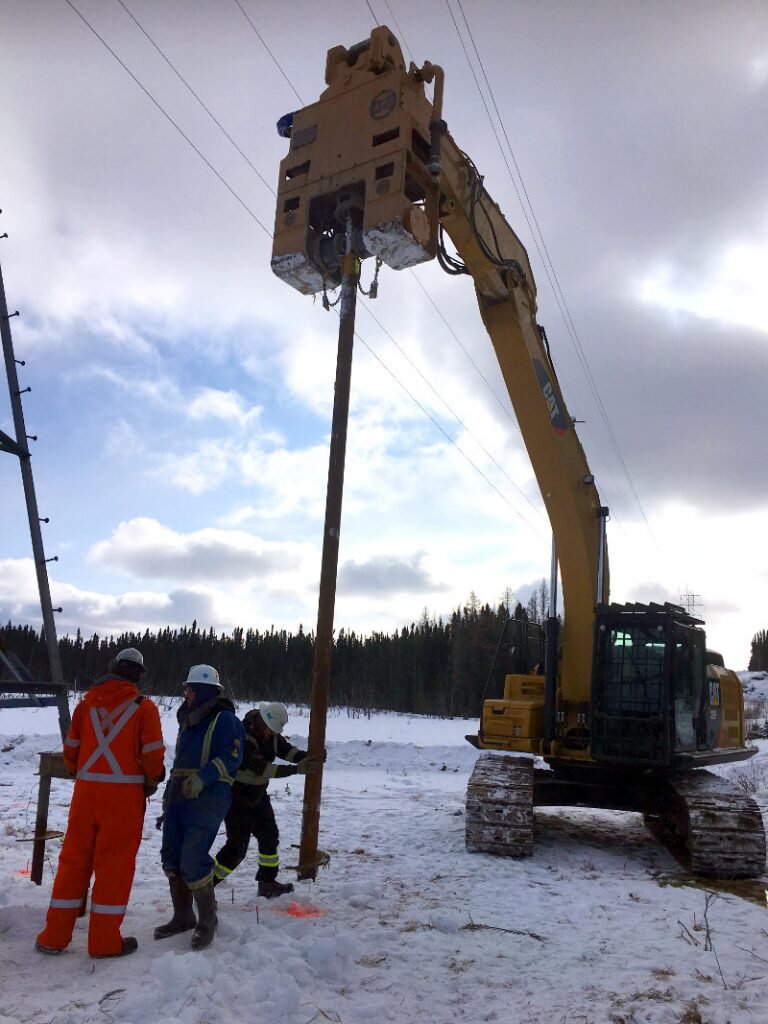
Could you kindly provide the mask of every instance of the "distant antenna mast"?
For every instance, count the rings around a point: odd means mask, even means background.
[[[16,455],[19,459],[27,509],[50,671],[50,681],[42,682],[32,680],[15,658],[1,657],[0,665],[9,670],[14,678],[12,682],[0,683],[0,706],[58,706],[59,725],[63,740],[69,728],[70,718],[67,693],[60,658],[47,572],[47,565],[40,527],[41,519],[38,512],[28,441],[37,439],[26,434],[21,396],[31,388],[20,389],[16,367],[25,363],[15,359],[9,321],[19,313],[8,314],[1,266],[0,268],[0,330],[16,438],[12,438],[0,430],[0,450]],[[8,237],[6,232],[0,238]]]
[[[694,617],[698,617],[697,611],[701,606],[701,595],[691,592],[686,583],[686,592],[680,595],[680,602],[688,614]]]

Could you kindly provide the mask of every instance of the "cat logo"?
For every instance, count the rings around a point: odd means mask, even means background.
[[[534,358],[533,363],[535,372],[546,404],[549,412],[549,417],[553,428],[557,434],[563,434],[568,430],[569,422],[560,409],[554,389],[548,373],[541,361]]]

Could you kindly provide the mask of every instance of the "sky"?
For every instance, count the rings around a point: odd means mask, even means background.
[[[274,130],[278,117],[320,97],[328,48],[356,43],[384,23],[398,36],[407,59],[437,63],[445,69],[444,118],[529,251],[553,359],[609,519],[612,600],[685,602],[707,621],[708,641],[734,669],[746,668],[753,634],[767,625],[768,402],[768,189],[768,7],[759,0],[626,4],[597,0],[494,3],[380,0],[282,5],[245,0],[35,0],[0,0],[0,129],[4,143],[0,174],[0,252],[19,371],[34,470],[46,551],[59,632],[107,633],[170,626],[315,628],[338,319],[273,276],[269,266],[278,168],[287,146]],[[550,568],[549,524],[469,282],[428,266],[380,274],[379,299],[358,306],[335,628],[389,632],[427,616],[444,618],[471,598],[494,604],[509,592],[524,601]],[[0,459],[0,621],[41,622],[27,522],[16,458]],[[0,388],[0,429],[13,434],[8,393]]]
[[[768,966],[765,937],[765,878],[730,884],[697,881],[644,829],[640,815],[578,808],[537,808],[533,857],[520,860],[465,852],[464,797],[478,752],[463,740],[473,723],[391,715],[355,716],[340,708],[328,718],[328,758],[324,770],[319,845],[331,858],[314,881],[298,881],[293,895],[270,901],[256,897],[256,849],[217,891],[219,924],[213,945],[201,953],[189,951],[189,932],[155,943],[152,930],[170,917],[167,883],[160,869],[160,833],[153,827],[160,797],[150,800],[123,934],[137,937],[139,950],[128,958],[94,961],[87,956],[86,920],[79,921],[67,951],[44,960],[32,949],[45,917],[61,842],[48,841],[42,886],[32,884],[27,873],[34,828],[38,751],[59,746],[54,709],[17,709],[0,713],[0,974],[4,980],[0,1024],[83,1024],[95,1020],[128,1024],[251,1024],[365,1024],[369,1021],[422,1024],[607,1024],[756,1024],[764,1022]],[[294,881],[301,813],[302,782],[290,778],[269,786],[281,833],[281,879]],[[768,741],[747,765],[718,766],[718,773],[750,772],[764,817],[768,811]],[[49,820],[51,831],[65,830],[72,783],[53,779]],[[292,709],[287,729],[300,747],[307,740],[306,710]],[[166,743],[171,745],[176,727],[172,706],[162,715]]]

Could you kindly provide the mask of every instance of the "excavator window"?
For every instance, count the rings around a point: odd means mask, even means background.
[[[669,692],[667,682],[667,648],[664,626],[657,623],[630,623],[622,621],[616,624],[602,622],[598,630],[595,671],[593,681],[593,727],[592,752],[597,760],[619,760],[640,764],[665,764],[671,758],[668,723]]]

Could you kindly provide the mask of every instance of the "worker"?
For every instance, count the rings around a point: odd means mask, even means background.
[[[248,712],[243,719],[245,734],[245,750],[242,767],[237,773],[232,792],[232,803],[225,820],[227,841],[215,857],[214,886],[230,875],[246,856],[251,836],[257,839],[259,854],[259,866],[256,876],[259,897],[274,898],[293,891],[293,884],[277,882],[279,867],[279,831],[267,789],[270,779],[316,773],[319,764],[303,750],[291,745],[282,734],[288,719],[287,709],[279,702],[261,702],[259,707]],[[273,764],[276,756],[290,763],[285,765]]]
[[[145,813],[146,797],[155,791],[164,774],[164,749],[159,712],[153,701],[140,694],[137,686],[145,669],[142,653],[133,647],[121,650],[108,667],[108,673],[93,684],[75,709],[64,745],[64,762],[76,779],[67,826],[44,929],[36,938],[36,949],[42,953],[58,954],[70,944],[76,920],[85,906],[91,875],[95,874],[88,930],[88,951],[93,958],[124,956],[137,951],[137,939],[121,936],[121,927],[129,899]]]
[[[190,668],[185,684],[185,700],[178,712],[179,731],[173,767],[165,792],[161,856],[163,869],[169,880],[174,915],[169,922],[155,929],[154,938],[160,939],[194,929],[191,944],[195,950],[206,948],[212,942],[217,923],[213,878],[214,863],[210,849],[231,802],[232,785],[243,756],[244,732],[231,701],[222,695],[223,688],[216,669],[208,665],[196,665]],[[197,918],[193,910],[193,898],[197,908]]]

